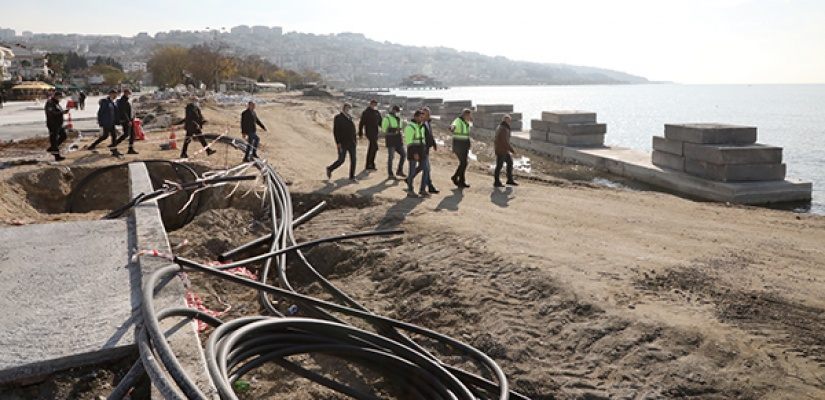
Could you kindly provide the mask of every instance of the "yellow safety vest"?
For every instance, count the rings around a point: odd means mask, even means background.
[[[453,135],[454,139],[466,140],[470,140],[470,125],[465,121],[459,117],[453,121],[452,126],[454,126]]]
[[[405,144],[407,145],[424,144],[424,140],[425,136],[423,127],[417,123],[411,122],[407,124],[404,130],[404,136]]]

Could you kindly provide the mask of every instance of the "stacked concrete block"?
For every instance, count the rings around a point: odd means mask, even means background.
[[[421,108],[423,105],[424,98],[420,97],[407,97],[402,108],[411,112]]]
[[[471,100],[458,100],[454,101],[444,101],[439,111],[440,115],[443,120],[450,120],[447,122],[451,122],[454,118],[459,117],[464,109],[469,109],[474,110]]]
[[[422,106],[429,107],[431,111],[431,114],[435,115],[439,115],[440,108],[443,103],[443,99],[439,98],[428,98],[423,100]]]
[[[682,124],[676,125],[666,124],[664,137],[653,136],[653,146],[652,163],[660,167],[685,172],[692,175],[711,180],[725,182],[748,181],[766,181],[785,180],[786,166],[782,162],[782,148],[757,143],[757,128],[753,127],[717,124]]]
[[[521,131],[523,126],[521,113],[513,113],[513,104],[479,104],[473,116],[473,125],[478,128],[492,130],[496,130],[505,115],[511,115],[511,131]]]
[[[563,146],[580,147],[601,147],[604,143],[604,139],[607,129],[606,124],[597,123],[596,113],[584,111],[547,111],[542,113],[541,120],[531,120],[530,140],[544,141]]]

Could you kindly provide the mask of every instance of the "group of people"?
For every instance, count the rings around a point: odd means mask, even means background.
[[[369,142],[365,167],[365,171],[378,171],[374,161],[378,151],[379,137],[383,134],[388,154],[387,161],[388,180],[406,179],[407,191],[412,197],[416,194],[414,183],[419,173],[422,177],[417,194],[423,198],[440,192],[432,182],[431,174],[430,151],[438,151],[432,125],[431,110],[425,107],[415,110],[408,122],[402,120],[400,107],[394,105],[383,118],[377,108],[378,104],[374,99],[360,116],[356,138],[356,126],[351,115],[352,105],[346,102],[333,122],[333,132],[338,154],[337,159],[325,169],[328,180],[334,171],[341,166],[349,155],[349,179],[356,183],[356,150],[357,138],[363,138],[365,133]],[[458,165],[451,179],[455,186],[462,189],[470,187],[466,178],[466,173],[471,145],[470,136],[472,117],[472,110],[466,108],[450,125],[453,152],[458,157]],[[496,165],[494,186],[503,187],[499,177],[502,167],[506,164],[507,185],[517,185],[513,177],[513,165],[512,154],[516,154],[510,143],[511,131],[510,127],[511,119],[509,115],[505,115],[497,128],[495,141]],[[404,173],[404,159],[408,161],[408,174]],[[396,167],[394,161],[395,154],[400,156]]]

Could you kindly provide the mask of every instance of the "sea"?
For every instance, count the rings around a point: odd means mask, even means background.
[[[807,85],[723,85],[643,84],[639,85],[526,86],[455,87],[443,90],[393,90],[393,94],[449,100],[472,100],[474,104],[513,104],[515,112],[523,113],[524,129],[528,131],[531,119],[539,119],[542,111],[576,109],[596,112],[599,122],[607,124],[608,130],[605,141],[607,145],[651,151],[653,135],[663,135],[665,123],[685,123],[710,122],[754,126],[758,128],[758,142],[783,147],[783,155],[788,177],[813,182],[813,200],[810,206],[797,207],[795,211],[825,214],[825,84]]]

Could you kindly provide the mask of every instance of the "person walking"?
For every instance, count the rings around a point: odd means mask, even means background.
[[[342,108],[342,112],[334,117],[333,132],[337,148],[338,156],[337,160],[330,165],[326,167],[326,175],[328,179],[331,179],[332,172],[344,163],[347,153],[349,153],[350,159],[349,179],[353,182],[357,182],[355,175],[356,163],[356,144],[357,142],[355,125],[350,114],[352,106],[348,103],[345,103]]]
[[[496,156],[496,165],[494,173],[494,187],[504,187],[499,178],[502,167],[505,162],[507,166],[506,171],[507,179],[506,184],[514,186],[518,186],[513,177],[513,160],[511,154],[515,155],[515,151],[512,147],[510,142],[511,134],[511,118],[509,114],[503,117],[501,122],[496,131],[494,143],[494,149]]]
[[[374,99],[370,101],[369,107],[363,111],[359,120],[358,133],[358,137],[362,138],[365,130],[369,143],[366,158],[366,163],[365,170],[370,171],[376,171],[375,159],[378,149],[378,134],[382,119],[380,112],[377,109],[378,102]]]
[[[241,114],[241,131],[243,135],[247,137],[247,146],[244,157],[243,162],[248,162],[258,157],[257,153],[257,149],[260,143],[260,139],[256,131],[258,125],[265,133],[267,129],[259,119],[255,111],[256,105],[253,101],[249,101],[246,109]]]
[[[202,145],[206,150],[207,155],[213,155],[216,151],[208,147],[208,145],[202,133],[202,127],[207,121],[203,118],[200,106],[198,97],[192,97],[190,102],[185,109],[185,116],[184,125],[186,133],[184,142],[180,156],[180,158],[188,158],[187,150],[189,145],[192,140],[193,136],[197,138]]]
[[[4,90],[0,90],[0,109],[2,109],[4,108],[4,104],[6,100],[5,97],[5,92]]]
[[[78,105],[80,110],[85,110],[85,101],[87,96],[85,92],[81,90],[78,96]]]
[[[119,157],[123,155],[117,149],[117,134],[115,126],[117,122],[117,107],[115,102],[118,92],[113,89],[109,91],[108,96],[100,100],[97,115],[97,121],[102,130],[101,135],[88,148],[88,150],[94,150],[94,148],[108,137],[112,138],[109,147],[113,157]]]
[[[455,172],[451,178],[452,182],[459,188],[470,188],[466,181],[466,171],[468,164],[468,157],[471,146],[470,137],[470,127],[469,123],[472,122],[472,110],[468,109],[464,109],[461,115],[452,122],[450,129],[453,134],[453,151],[458,158],[459,164]]]
[[[60,155],[59,147],[67,138],[66,130],[63,125],[64,121],[64,115],[70,111],[62,109],[60,102],[64,94],[60,91],[55,91],[51,98],[47,101],[44,108],[46,117],[46,123],[49,133],[49,139],[50,145],[47,151],[53,155],[56,161],[61,161],[66,159]]]
[[[431,111],[429,107],[424,107],[422,110],[423,113],[422,118],[422,125],[425,135],[425,142],[424,155],[421,164],[427,166],[421,167],[423,172],[425,172],[423,179],[426,179],[427,188],[429,193],[436,194],[439,192],[434,185],[431,178],[431,170],[432,166],[430,162],[430,148],[433,151],[437,151],[437,145],[435,141],[434,134],[431,123]]]
[[[403,170],[403,166],[406,155],[403,140],[401,136],[402,126],[402,121],[398,114],[400,111],[400,106],[393,106],[389,114],[384,117],[382,121],[381,128],[385,135],[386,146],[388,151],[388,159],[387,163],[388,171],[388,179],[395,180],[399,177],[405,177]],[[395,174],[393,172],[393,163],[395,152],[401,156]]]
[[[135,134],[133,126],[133,120],[134,118],[131,105],[129,101],[129,97],[132,92],[128,89],[124,89],[122,96],[118,99],[116,104],[118,116],[118,121],[121,125],[122,129],[122,133],[115,143],[116,146],[128,137],[128,149],[127,154],[137,155],[139,153],[134,150]]]
[[[413,183],[418,172],[418,166],[422,165],[422,178],[420,186],[419,195],[423,197],[430,197],[429,193],[426,191],[427,185],[426,177],[429,172],[429,167],[424,161],[424,155],[426,144],[424,128],[421,124],[423,119],[423,112],[420,110],[416,110],[412,119],[404,128],[404,141],[407,146],[407,156],[409,163],[409,174],[407,178],[407,190],[410,196],[414,196],[415,194]]]

